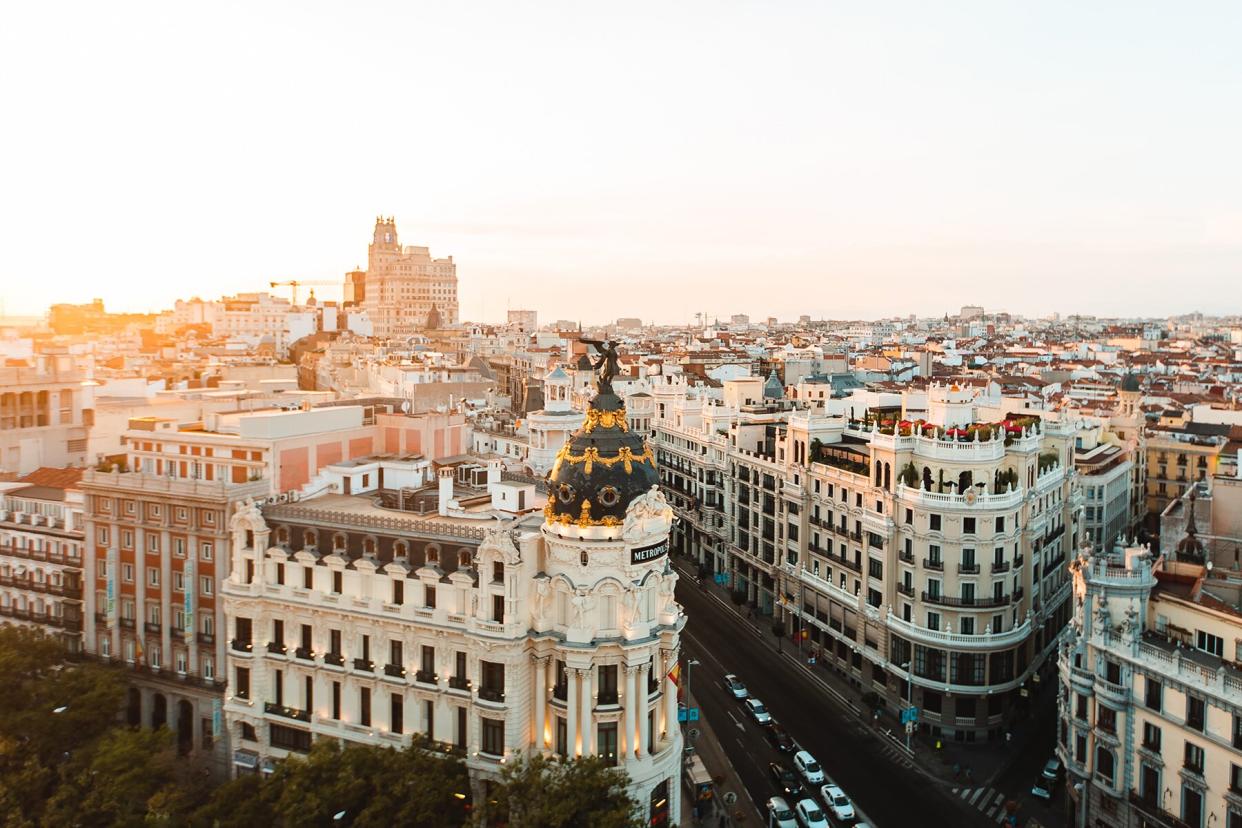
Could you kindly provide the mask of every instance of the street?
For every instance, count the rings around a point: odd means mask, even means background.
[[[955,796],[943,784],[920,773],[898,751],[868,732],[870,726],[808,683],[791,655],[780,655],[750,627],[688,577],[678,582],[677,597],[690,617],[683,638],[686,655],[701,662],[689,672],[691,699],[713,723],[721,743],[759,810],[774,792],[766,771],[770,761],[790,762],[769,745],[764,730],[748,719],[742,705],[726,693],[721,683],[725,673],[735,673],[802,747],[815,756],[831,779],[841,785],[860,812],[860,818],[875,826],[957,826],[988,823],[984,814]]]

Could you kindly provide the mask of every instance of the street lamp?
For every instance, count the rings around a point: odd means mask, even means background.
[[[702,663],[696,659],[688,658],[686,664],[686,685],[685,690],[687,713],[687,726],[689,722],[689,709],[692,703],[691,696],[691,687],[690,683],[692,670],[692,666],[697,666]]]
[[[912,705],[912,677],[910,669],[912,663],[908,661],[902,665],[902,669],[906,671],[906,679],[907,687],[906,691],[907,711]],[[913,722],[907,721],[905,724],[906,747],[908,754],[911,749],[911,735],[913,728]]]
[[[1084,779],[1083,781],[1074,785],[1074,789],[1078,793],[1079,799],[1079,824],[1080,828],[1086,828],[1087,824],[1087,803],[1089,779]]]

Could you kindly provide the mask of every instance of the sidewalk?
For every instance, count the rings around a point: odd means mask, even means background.
[[[757,828],[762,824],[757,810],[743,784],[720,744],[710,722],[704,717],[697,721],[686,725],[686,742],[701,759],[714,780],[715,798],[711,812],[703,815],[696,821],[693,817],[690,797],[683,788],[681,825],[711,828],[730,826],[734,828]],[[733,806],[725,806],[726,795],[731,793],[737,796]],[[699,736],[692,738],[691,733],[696,730]]]
[[[773,648],[798,661],[809,680],[817,683],[837,699],[841,706],[880,738],[888,740],[899,755],[906,756],[904,727],[899,720],[899,710],[886,707],[881,710],[878,721],[872,720],[872,712],[862,700],[864,690],[836,662],[836,658],[820,656],[815,666],[807,665],[810,647],[788,638],[779,640],[772,632],[772,617],[755,612],[752,618],[746,608],[733,605],[729,590],[708,580],[700,581],[697,576],[697,564],[692,560],[678,555],[682,575],[719,599],[725,608],[752,626]],[[1032,736],[1030,717],[1019,717],[1012,724],[1012,740],[969,744],[944,741],[939,742],[920,732],[911,737],[911,759],[914,768],[928,776],[950,785],[987,785],[1007,767],[1011,759],[1021,753]],[[1043,681],[1037,691],[1041,698],[1050,691],[1052,682]],[[1038,698],[1031,698],[1031,706],[1037,704]]]

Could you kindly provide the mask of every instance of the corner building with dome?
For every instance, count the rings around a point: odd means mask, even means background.
[[[401,747],[419,733],[467,761],[477,802],[505,765],[522,754],[607,757],[630,776],[632,794],[649,826],[671,825],[679,819],[682,737],[677,718],[679,636],[687,618],[673,596],[677,578],[667,554],[674,515],[660,490],[653,452],[640,435],[628,430],[625,409],[604,376],[583,421],[559,452],[548,475],[546,504],[531,485],[501,481],[499,469],[488,466],[488,486],[464,485],[452,468],[438,468],[433,483],[415,492],[386,490],[379,474],[360,493],[358,479],[330,494],[295,503],[246,504],[233,515],[234,558],[223,591],[230,641],[225,713],[235,773],[269,771],[275,762],[323,737]]]

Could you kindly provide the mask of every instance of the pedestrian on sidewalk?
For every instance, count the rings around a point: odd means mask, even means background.
[[[1005,741],[1006,747],[1010,747],[1009,746],[1012,740],[1012,735],[1011,731],[1006,731],[1005,737]]]

